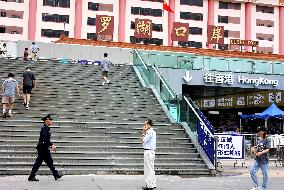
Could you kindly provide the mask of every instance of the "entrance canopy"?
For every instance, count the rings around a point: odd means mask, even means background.
[[[260,119],[277,118],[284,118],[284,111],[281,110],[273,103],[271,106],[261,113],[259,114],[243,115],[240,116],[241,119]]]

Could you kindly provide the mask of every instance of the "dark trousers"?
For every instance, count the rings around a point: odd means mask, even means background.
[[[46,149],[42,150],[38,150],[38,156],[35,163],[34,163],[30,177],[35,177],[36,173],[42,164],[43,160],[45,162],[52,172],[52,173],[54,177],[58,176],[58,172],[55,168],[53,164],[53,160],[51,156],[50,150],[49,149]]]

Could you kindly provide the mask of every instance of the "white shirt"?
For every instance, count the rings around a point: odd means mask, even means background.
[[[145,136],[143,140],[144,144],[143,142],[144,149],[156,150],[156,132],[152,129],[154,128],[149,128],[151,129],[148,129]]]

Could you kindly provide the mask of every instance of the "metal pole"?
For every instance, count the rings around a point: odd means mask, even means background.
[[[218,142],[218,136],[214,136],[215,148],[214,146],[215,152],[214,150],[215,154],[214,160],[215,164],[214,162],[215,166],[215,170],[217,171],[218,161],[217,160],[217,156]]]

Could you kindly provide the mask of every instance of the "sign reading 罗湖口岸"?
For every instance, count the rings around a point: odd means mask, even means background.
[[[204,73],[204,81],[205,83],[222,84],[234,85],[235,79],[235,77],[233,73],[228,73],[230,74],[224,73],[212,73],[206,72],[208,73]],[[279,85],[279,81],[262,77],[250,77],[239,75],[237,76],[237,80],[236,82],[240,84],[249,84],[254,86],[257,87],[261,85],[270,85],[274,87],[276,87]]]
[[[244,158],[244,147],[245,149],[244,142],[244,137],[243,135],[233,134],[215,134],[215,136],[218,136],[217,156],[218,159],[229,160],[243,160]]]
[[[230,39],[230,44],[233,45],[248,46],[258,47],[259,46],[259,42],[258,41],[248,40],[234,39]]]

